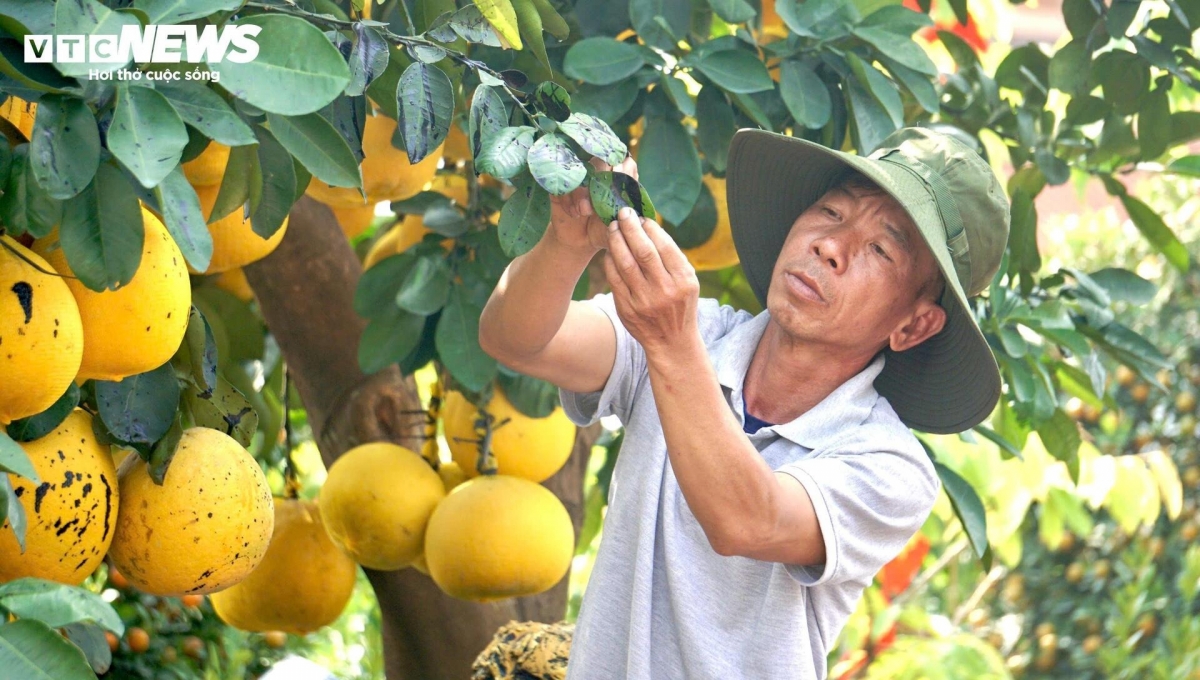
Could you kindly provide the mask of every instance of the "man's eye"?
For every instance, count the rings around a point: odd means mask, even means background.
[[[876,244],[872,244],[872,248],[881,256],[890,261],[891,259],[886,252],[880,245]]]
[[[836,218],[839,214],[837,212],[827,206],[822,206],[823,212],[832,217]]]

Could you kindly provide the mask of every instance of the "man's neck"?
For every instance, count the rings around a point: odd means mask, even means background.
[[[765,421],[778,424],[789,422],[813,408],[827,396],[866,367],[874,356],[844,356],[827,346],[789,337],[775,321],[771,319],[766,326],[747,371],[743,387],[744,404],[748,412]]]

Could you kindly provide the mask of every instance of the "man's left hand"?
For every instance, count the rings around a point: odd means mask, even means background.
[[[655,221],[641,218],[630,208],[622,208],[616,221],[609,225],[607,254],[605,258],[605,269],[619,316],[629,332],[645,349],[648,357],[681,348],[682,344],[699,339],[697,320],[699,285],[694,269],[669,235]]]

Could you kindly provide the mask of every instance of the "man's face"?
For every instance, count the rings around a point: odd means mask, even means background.
[[[937,271],[935,260],[906,211],[886,192],[849,187],[830,190],[794,222],[774,267],[766,304],[774,321],[797,340],[826,344],[840,353],[872,355],[887,344],[899,352],[914,346],[941,329],[945,314],[932,300],[919,295],[924,283]]]

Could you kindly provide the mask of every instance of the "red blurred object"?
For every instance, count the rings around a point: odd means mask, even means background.
[[[920,568],[922,563],[930,548],[930,542],[924,535],[918,535],[897,557],[883,567],[878,575],[883,595],[890,600],[905,590],[910,585]]]
[[[19,236],[15,237],[15,240],[25,247],[30,249],[35,240],[32,235],[26,233]]]
[[[956,20],[946,21],[936,21],[934,26],[922,28],[916,34],[927,41],[933,41],[937,39],[937,31],[944,30],[952,33],[962,39],[977,52],[982,52],[986,50],[989,44],[988,40],[982,36],[973,17],[968,12],[968,20],[965,26],[961,24]],[[902,5],[914,11],[922,12],[916,0],[905,0]],[[936,4],[936,0],[931,5],[931,14]]]

